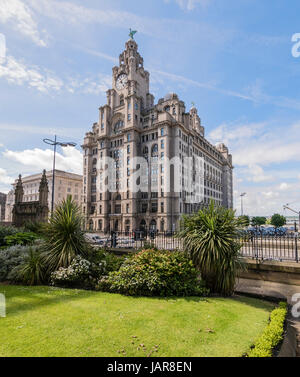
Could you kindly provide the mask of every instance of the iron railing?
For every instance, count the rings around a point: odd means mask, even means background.
[[[89,234],[88,237],[95,245],[106,248],[137,250],[147,247],[154,247],[159,249],[174,250],[184,250],[183,241],[175,236],[176,232],[158,232],[154,231],[150,232],[141,231],[137,232],[114,232],[110,234],[99,233]],[[247,233],[240,240],[242,246],[240,251],[242,256],[258,260],[293,261],[299,263],[300,239],[298,234],[290,234],[282,236],[260,236]]]

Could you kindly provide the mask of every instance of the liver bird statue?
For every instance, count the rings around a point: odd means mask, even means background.
[[[131,28],[129,29],[130,31],[129,35],[131,39],[134,39],[134,35],[138,32],[136,30],[132,30]]]

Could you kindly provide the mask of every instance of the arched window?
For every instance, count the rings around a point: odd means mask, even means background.
[[[95,157],[93,160],[93,165],[96,165],[97,163],[97,159]]]
[[[158,145],[156,144],[154,144],[151,151],[151,156],[154,157],[158,155]]]
[[[147,146],[146,145],[143,149],[143,153],[144,155],[148,155],[148,153],[149,151]]]
[[[121,195],[119,194],[117,194],[115,199],[116,201],[120,201],[121,199]]]
[[[124,104],[124,97],[122,94],[120,97],[120,106],[123,106]]]
[[[150,231],[156,231],[157,229],[156,225],[156,221],[153,219],[152,221],[151,219],[150,226]]]

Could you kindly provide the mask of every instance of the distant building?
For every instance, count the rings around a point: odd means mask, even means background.
[[[29,222],[47,222],[49,213],[48,200],[48,196],[49,192],[48,187],[48,182],[46,176],[46,172],[45,169],[40,180],[39,189],[38,200],[32,201],[24,201],[24,192],[22,179],[20,174],[15,189],[15,202],[13,207],[12,222],[14,226],[20,227]]]
[[[5,205],[6,207],[7,194],[1,193],[0,194],[0,222],[5,220]]]
[[[54,207],[69,195],[72,195],[73,199],[79,206],[81,205],[82,187],[82,176],[77,174],[56,170],[55,169]],[[39,187],[42,176],[41,172],[40,174],[36,174],[22,178],[22,182],[24,191],[23,201],[26,202],[37,201],[39,196]],[[18,180],[16,180],[13,185],[13,189],[7,194],[5,221],[10,222],[12,221],[12,214],[13,206],[15,203],[15,197],[14,193]],[[48,183],[49,194],[48,197],[48,206],[51,210],[52,186],[52,171],[45,172]]]

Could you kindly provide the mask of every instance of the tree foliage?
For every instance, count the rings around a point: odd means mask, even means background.
[[[283,216],[279,214],[274,214],[271,218],[271,225],[275,226],[276,228],[281,227],[286,224],[286,218]]]
[[[250,224],[250,217],[247,215],[241,215],[243,216],[239,216],[239,218],[238,218],[242,227],[248,227]]]
[[[251,221],[251,225],[254,226],[260,226],[266,224],[267,220],[266,217],[265,217],[255,216],[257,217],[253,217]]]

